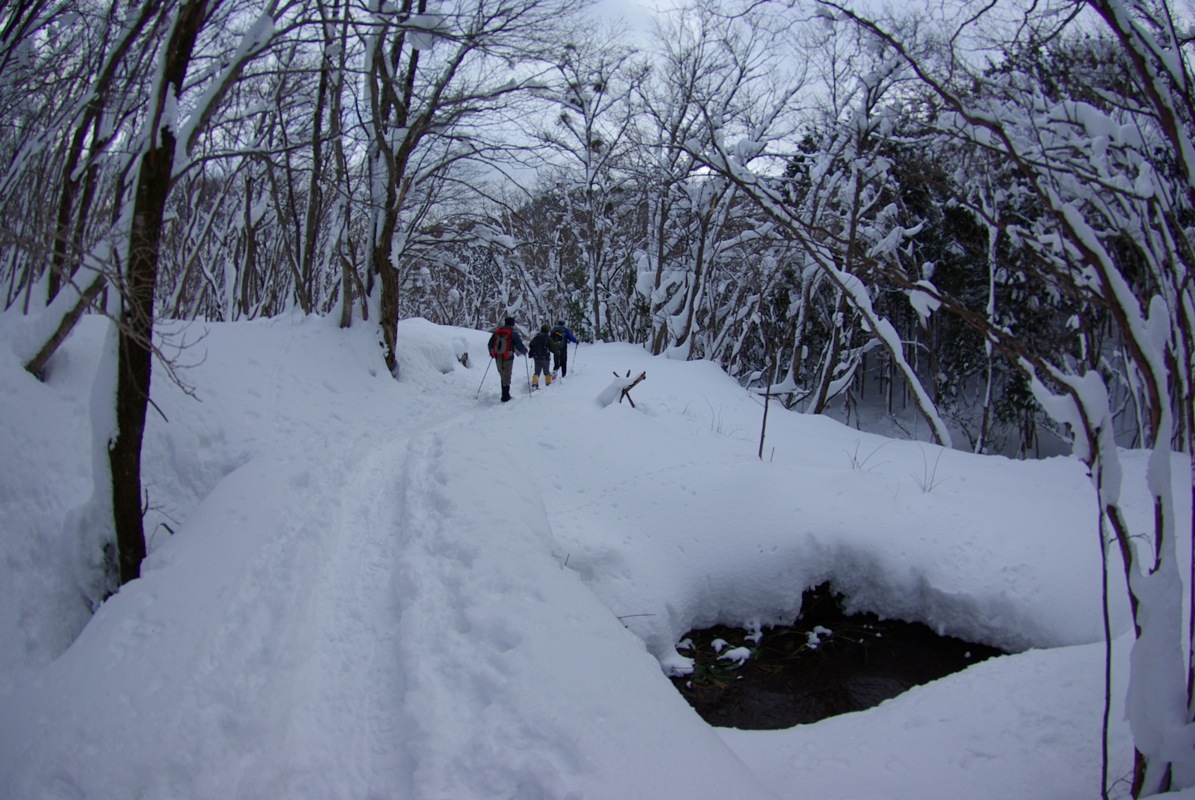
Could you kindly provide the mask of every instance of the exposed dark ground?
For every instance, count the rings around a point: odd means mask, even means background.
[[[790,626],[765,629],[758,645],[748,640],[746,630],[721,627],[689,632],[694,649],[679,652],[696,660],[693,674],[672,680],[680,692],[707,722],[714,726],[747,729],[780,729],[874,706],[913,687],[940,678],[1003,652],[994,648],[940,636],[923,624],[880,619],[872,614],[846,615],[841,611],[839,599],[826,583],[805,593],[800,617]],[[731,648],[745,646],[755,651],[742,667],[718,658],[710,642],[720,638]],[[819,626],[832,631],[811,647],[809,633]]]

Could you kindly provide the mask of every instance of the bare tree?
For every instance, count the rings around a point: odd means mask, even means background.
[[[140,160],[129,230],[128,263],[124,278],[116,392],[116,428],[107,450],[112,482],[113,510],[121,584],[137,578],[146,553],[141,504],[141,447],[149,398],[152,356],[152,331],[161,226],[173,172],[175,152],[178,142],[171,107],[180,95],[197,39],[210,9],[208,0],[190,0],[179,8],[161,58],[159,79],[143,134],[144,150]]]
[[[212,109],[242,66],[268,42],[271,33],[258,25],[239,41],[236,56],[225,61],[222,69],[207,72],[207,82],[186,81],[201,35],[213,14],[221,9],[221,0],[188,0],[180,4],[149,7],[132,27],[143,34],[121,42],[112,55],[122,63],[111,72],[146,75],[146,85],[131,90],[119,100],[131,110],[120,119],[127,124],[128,152],[111,159],[118,167],[110,184],[114,221],[110,227],[124,238],[111,240],[105,259],[102,239],[93,258],[116,290],[115,335],[97,381],[97,392],[111,386],[114,415],[109,421],[95,420],[98,448],[104,452],[108,475],[97,474],[97,504],[104,506],[114,530],[120,583],[137,578],[145,553],[140,460],[155,349],[154,336],[162,233],[170,191],[199,129],[210,121]],[[46,359],[97,290],[94,281],[65,313],[51,305],[49,315],[63,314],[51,337],[35,358]],[[99,499],[99,485],[108,480],[110,505]],[[89,122],[81,129],[99,131]],[[144,97],[146,104],[133,102]]]
[[[573,254],[558,263],[559,272],[553,277],[568,306],[587,309],[584,320],[575,320],[600,339],[615,336],[611,302],[618,304],[618,274],[629,262],[628,240],[635,236],[621,227],[617,208],[628,194],[626,165],[631,119],[630,94],[641,79],[643,68],[633,49],[622,44],[626,31],[619,27],[603,27],[590,32],[578,32],[563,45],[549,75],[547,87],[537,93],[551,105],[532,134],[550,150],[547,159],[557,165],[550,173],[553,194],[559,204],[563,243]],[[583,286],[569,279],[570,274],[584,281]]]
[[[470,0],[445,11],[431,11],[426,0],[406,0],[393,12],[388,4],[374,3],[369,19],[357,22],[364,36],[368,81],[369,186],[372,220],[369,249],[369,274],[379,278],[381,340],[386,364],[395,375],[398,369],[396,339],[399,314],[400,279],[396,256],[411,229],[402,216],[409,208],[419,164],[425,177],[433,163],[445,169],[480,150],[477,122],[505,99],[530,85],[535,70],[557,49],[559,25],[580,6],[573,0],[518,0],[512,3],[489,0]],[[424,159],[426,149],[436,144],[439,149],[435,159]]]
[[[1146,488],[1155,510],[1147,529],[1136,529],[1121,502],[1123,474],[1116,445],[1109,379],[1066,350],[1042,350],[1032,337],[1020,336],[928,282],[890,271],[889,279],[920,288],[981,331],[1032,378],[1036,395],[1050,414],[1072,430],[1076,455],[1089,467],[1101,515],[1100,542],[1119,553],[1135,626],[1128,708],[1136,749],[1133,795],[1144,796],[1195,786],[1195,755],[1190,746],[1194,707],[1191,650],[1183,651],[1182,615],[1189,612],[1190,591],[1183,588],[1176,548],[1176,506],[1185,501],[1172,492],[1171,467],[1174,450],[1195,454],[1189,395],[1195,368],[1195,291],[1191,277],[1193,242],[1178,220],[1195,208],[1195,166],[1189,154],[1195,114],[1185,42],[1167,4],[1144,2],[1130,8],[1112,0],[1094,0],[1030,8],[1015,28],[996,26],[1006,33],[1017,31],[1035,45],[1055,40],[1084,9],[1096,11],[1116,49],[1123,88],[1105,87],[1100,103],[1048,95],[1034,77],[1013,67],[1008,73],[990,77],[970,68],[968,58],[954,49],[978,36],[993,7],[984,8],[926,48],[923,40],[908,39],[831,1],[821,3],[832,15],[861,27],[890,49],[942,104],[933,124],[944,135],[996,154],[1014,164],[1044,213],[1015,232],[1036,257],[1035,280],[1085,302],[1085,315],[1104,315],[1123,355],[1123,369],[1134,385],[1151,459]],[[1113,541],[1103,541],[1106,522]]]
[[[98,192],[102,156],[145,98],[138,85],[147,80],[149,65],[137,56],[136,42],[153,27],[153,3],[128,8],[127,15],[114,14],[102,4],[59,4],[33,3],[6,18],[1,49],[6,66],[0,85],[0,104],[13,136],[3,138],[6,168],[0,179],[4,223],[0,227],[13,289],[19,270],[26,314],[31,310],[32,287],[44,277],[48,298],[38,298],[37,310],[56,298],[64,282],[72,282],[80,266],[89,261],[90,277],[51,311],[64,321],[49,341],[38,353],[25,353],[28,369],[38,375],[71,324],[104,286],[104,277],[91,250],[108,235],[112,218],[91,212]],[[10,304],[17,292],[10,290]]]
[[[658,63],[639,94],[640,123],[636,130],[640,173],[644,187],[647,223],[643,270],[651,285],[647,289],[651,323],[650,346],[655,354],[670,352],[680,357],[713,354],[710,341],[697,343],[702,330],[716,338],[716,319],[726,316],[726,305],[714,294],[720,264],[732,275],[744,273],[753,256],[740,250],[742,232],[755,228],[758,221],[745,219],[752,209],[738,200],[738,186],[722,177],[709,174],[696,152],[710,147],[725,125],[743,121],[763,111],[761,86],[772,65],[768,57],[771,43],[765,31],[728,18],[709,7],[697,6],[659,23],[654,35],[659,49]],[[730,314],[745,307],[736,300]]]
[[[800,83],[783,84],[748,120],[738,121],[726,114],[710,115],[717,133],[708,146],[689,146],[694,157],[735,185],[803,248],[807,265],[818,272],[831,292],[833,306],[828,315],[828,335],[810,408],[821,411],[829,398],[848,383],[867,348],[881,346],[903,377],[935,440],[949,447],[952,436],[913,365],[908,361],[899,331],[874,303],[872,277],[902,259],[901,245],[908,231],[889,198],[895,179],[880,146],[892,132],[900,105],[893,100],[903,81],[897,57],[860,48],[872,61],[860,67],[848,96],[834,99],[836,113],[824,119],[819,151],[800,194],[794,194],[793,182],[776,179],[768,162],[786,161],[799,147],[791,138],[802,129],[793,122],[793,99],[803,87]],[[850,341],[855,331],[866,335],[860,343]],[[779,151],[767,149],[772,142],[782,143]],[[829,87],[842,89],[836,81]]]

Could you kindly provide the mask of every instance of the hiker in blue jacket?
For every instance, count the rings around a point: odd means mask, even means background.
[[[526,356],[527,350],[515,326],[515,321],[513,317],[507,316],[503,324],[494,330],[488,342],[489,351],[496,364],[501,384],[501,402],[511,401],[510,387],[513,371],[513,360],[515,353]]]
[[[568,344],[572,343],[576,344],[577,340],[574,335],[565,325],[564,321],[560,320],[550,331],[550,337],[555,345],[553,373],[559,372],[561,377],[567,375],[567,366]]]

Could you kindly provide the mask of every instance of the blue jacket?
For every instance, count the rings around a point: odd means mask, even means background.
[[[578,341],[570,330],[566,326],[560,325],[556,325],[551,329],[550,334],[554,341],[568,343],[577,343]]]

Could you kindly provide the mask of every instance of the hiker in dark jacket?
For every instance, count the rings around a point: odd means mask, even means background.
[[[511,399],[510,388],[513,370],[513,360],[515,353],[526,356],[527,350],[515,326],[514,317],[506,316],[503,325],[498,326],[492,333],[488,343],[488,347],[497,367],[501,385],[501,401],[506,402]]]
[[[548,325],[543,323],[539,332],[532,338],[529,348],[530,357],[534,360],[534,371],[531,379],[533,390],[538,388],[538,377],[543,373],[545,380],[545,386],[550,385],[552,379],[552,375],[549,369],[549,358],[556,353],[556,347],[551,338]]]
[[[553,372],[559,371],[561,377],[567,375],[567,366],[568,344],[572,343],[576,344],[577,340],[572,332],[565,325],[564,321],[560,320],[550,331],[551,338],[556,345]]]

